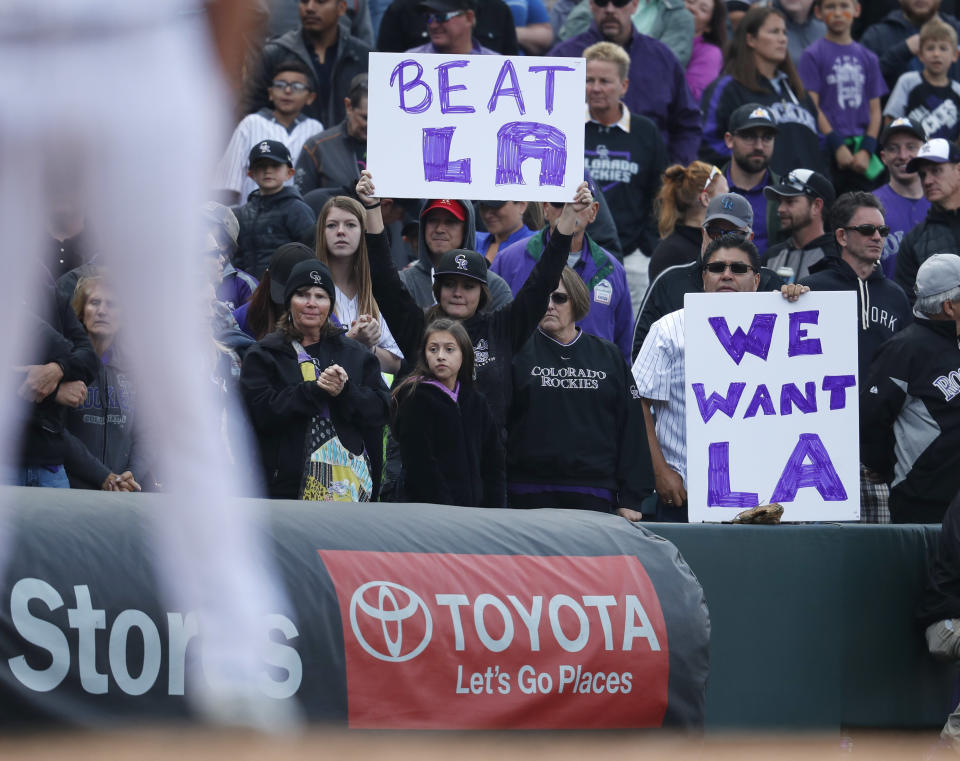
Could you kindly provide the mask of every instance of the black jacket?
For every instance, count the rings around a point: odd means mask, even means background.
[[[381,376],[379,362],[369,350],[338,332],[304,349],[324,367],[337,363],[346,370],[349,380],[337,397],[331,397],[314,382],[303,380],[296,353],[291,344],[280,332],[270,333],[247,351],[242,366],[240,386],[257,439],[268,492],[273,498],[297,498],[299,491],[305,456],[306,433],[310,419],[326,404],[338,435],[344,445],[354,453],[360,453],[365,445],[373,463],[379,462],[372,447],[382,447],[382,428],[388,421],[389,394]],[[379,467],[371,467],[375,492],[378,488]]]
[[[334,125],[343,120],[346,114],[344,102],[349,92],[350,81],[356,74],[368,72],[368,58],[371,48],[358,38],[345,34],[344,25],[340,25],[334,58],[329,97],[324,103],[318,98],[303,110],[304,115],[317,119],[326,127]],[[254,113],[265,107],[269,107],[268,87],[279,64],[289,59],[299,60],[316,76],[311,54],[305,43],[302,27],[297,28],[267,42],[264,46],[259,64],[251,69],[244,90],[243,113]]]
[[[688,264],[699,260],[702,244],[702,232],[700,227],[677,224],[673,232],[659,242],[652,254],[648,273],[651,282],[657,278],[663,271],[672,266]]]
[[[911,307],[902,289],[895,283],[885,277],[880,266],[875,267],[866,280],[861,280],[847,262],[837,256],[829,256],[812,266],[810,275],[799,282],[814,291],[855,291],[857,295],[858,333],[858,359],[859,377],[862,382],[880,345],[911,323],[913,319]]]
[[[443,390],[430,383],[420,382],[411,393],[402,391],[393,431],[399,445],[404,471],[401,495],[404,501],[476,507],[505,507],[504,449],[500,430],[483,395],[471,386],[461,385],[456,402]]]
[[[258,189],[251,193],[246,204],[234,209],[239,223],[239,232],[236,250],[232,262],[235,267],[261,279],[276,248],[288,242],[299,242],[312,246],[316,219],[312,210],[303,200],[296,188],[288,186],[269,196],[263,196]]]
[[[956,381],[960,370],[960,350],[954,322],[933,320],[917,317],[914,323],[898,333],[881,347],[861,388],[860,405],[860,443],[862,464],[883,476],[890,485],[890,512],[893,522],[940,522],[948,505],[960,488],[960,384]]]
[[[424,16],[416,10],[420,0],[394,0],[385,10],[380,24],[376,50],[384,52],[403,52],[430,41]],[[516,35],[516,28],[511,9],[501,0],[479,0],[473,5],[476,18],[473,36],[481,45],[504,55],[519,55],[519,50]]]
[[[632,356],[635,359],[653,323],[665,315],[683,308],[685,293],[703,293],[703,281],[698,257],[696,262],[670,267],[662,272],[649,286],[640,307],[634,329]],[[784,282],[776,273],[764,267],[761,270],[758,291],[779,290]]]
[[[30,359],[31,364],[58,363],[63,371],[62,383],[79,380],[89,384],[96,374],[100,362],[85,330],[77,318],[68,300],[59,297],[52,288],[43,294],[52,305],[48,321],[32,316],[27,330],[33,330],[34,344],[39,348]],[[56,389],[50,395],[38,403],[31,405],[31,414],[24,431],[21,443],[20,463],[25,466],[62,465],[65,460],[66,447],[64,436],[67,408],[56,402]],[[18,374],[17,383],[23,382],[22,374]]]
[[[881,20],[870,25],[864,32],[859,42],[878,56],[882,73],[891,91],[899,76],[907,71],[915,57],[910,51],[906,43],[907,38],[919,33],[919,28],[909,22],[900,8],[891,12]],[[960,33],[960,22],[954,16],[940,12],[938,16]],[[947,72],[951,79],[957,79],[960,72],[960,67],[955,61]]]
[[[317,188],[337,188],[354,186],[359,178],[359,169],[356,156],[351,145],[352,141],[347,132],[345,120],[339,124],[311,137],[305,142],[297,159],[295,181],[299,190],[303,195]]]
[[[934,203],[928,212],[925,220],[903,236],[897,256],[894,279],[903,289],[912,304],[915,300],[915,287],[917,271],[924,260],[937,253],[960,253],[960,209],[949,211]]]
[[[795,281],[806,277],[812,272],[812,268],[826,257],[838,258],[839,254],[834,234],[830,232],[825,232],[801,248],[797,248],[792,236],[783,242],[770,246],[762,258],[762,262],[764,266],[775,272],[782,267],[790,267],[793,271]]]
[[[653,474],[644,423],[642,403],[629,368],[616,344],[580,331],[572,344],[562,345],[538,329],[513,361],[513,402],[508,426],[509,434],[507,463],[510,483],[599,488],[613,492],[616,506],[640,510],[641,501],[653,491]]]
[[[931,565],[926,587],[917,609],[918,623],[925,628],[931,624],[946,619],[960,618],[960,493],[953,499],[943,518],[936,556]]]
[[[486,397],[499,428],[504,428],[511,395],[511,364],[514,356],[527,341],[546,311],[549,295],[557,286],[570,249],[571,236],[553,233],[543,254],[512,302],[493,312],[478,311],[474,316],[463,322],[473,344],[475,354],[477,387]],[[381,234],[367,234],[367,240],[374,297],[399,347],[409,362],[419,355],[427,317],[402,284],[393,264],[385,236]]]

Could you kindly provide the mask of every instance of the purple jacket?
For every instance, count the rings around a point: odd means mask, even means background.
[[[700,110],[688,87],[684,70],[670,49],[658,40],[642,34],[633,29],[633,37],[627,50],[631,60],[628,76],[629,87],[623,101],[631,111],[647,116],[657,125],[667,145],[670,163],[679,163],[685,166],[696,158],[702,134]],[[556,45],[547,55],[566,57],[580,57],[588,46],[605,39],[596,24],[592,23],[588,30]]]
[[[632,345],[633,315],[629,291],[623,266],[617,259],[585,235],[583,247],[580,258],[573,267],[588,287],[590,294],[590,312],[577,324],[587,333],[613,342],[617,345],[629,364]],[[505,280],[515,294],[523,285],[543,251],[549,238],[548,227],[535,234],[508,246],[498,253],[491,268]]]

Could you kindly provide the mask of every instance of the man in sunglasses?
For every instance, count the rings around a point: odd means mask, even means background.
[[[654,515],[644,517],[661,522],[687,522],[684,310],[680,308],[658,319],[652,326],[632,367],[638,390],[643,400],[643,411],[658,497]],[[752,243],[736,232],[730,232],[711,241],[702,255],[702,262],[695,265],[703,293],[732,293],[755,292],[762,287],[761,270],[758,251]],[[793,283],[779,289],[785,298],[794,301],[809,289]]]
[[[348,25],[341,26],[338,21],[346,12],[346,0],[299,0],[300,26],[268,42],[264,46],[259,65],[254,66],[248,80],[242,105],[244,113],[253,113],[269,105],[267,95],[273,73],[280,62],[291,58],[300,61],[312,72],[316,91],[316,98],[304,108],[304,114],[317,120],[324,125],[335,125],[345,118],[345,102],[353,76],[366,72],[370,46],[350,34]]]
[[[903,236],[897,258],[894,279],[904,290],[912,303],[914,299],[914,285],[919,267],[927,258],[936,253],[960,251],[960,149],[957,144],[942,138],[937,138],[924,143],[916,157],[907,163],[907,171],[919,174],[924,196],[932,205],[924,221]]]
[[[703,281],[701,275],[701,261],[668,267],[654,279],[644,296],[634,328],[632,353],[636,356],[654,322],[666,315],[683,307],[685,293],[703,292]],[[746,199],[735,193],[726,193],[715,197],[709,203],[703,226],[703,236],[701,256],[712,242],[726,235],[732,235],[743,240],[752,241],[753,208]],[[778,290],[784,281],[774,272],[764,267],[758,270],[760,278],[759,285],[760,290]]]
[[[383,52],[402,52],[431,41],[425,16],[430,13],[439,16],[460,10],[471,10],[475,16],[472,34],[484,47],[503,55],[519,55],[517,30],[511,8],[502,0],[477,0],[466,6],[459,5],[421,10],[422,0],[393,0],[384,11],[379,27],[376,50]]]
[[[598,42],[607,41],[620,46],[628,53],[631,61],[627,77],[629,85],[622,99],[625,106],[631,111],[647,117],[656,124],[667,146],[668,162],[686,165],[696,158],[702,134],[700,110],[687,85],[684,70],[671,50],[660,41],[637,31],[631,18],[638,8],[639,0],[589,0],[593,22],[588,30],[556,45],[550,52],[551,56],[580,57],[588,47]]]
[[[783,242],[769,248],[764,257],[764,265],[775,271],[790,283],[809,275],[811,266],[826,256],[834,256],[838,254],[833,236],[825,232],[824,219],[836,197],[832,183],[825,177],[817,172],[807,169],[793,169],[780,183],[764,188],[764,194],[767,199],[778,203],[777,210],[782,232],[789,233],[789,238]]]
[[[470,0],[421,0],[416,9],[425,19],[429,42],[412,48],[406,52],[465,55],[473,54],[498,55],[496,51],[483,46],[474,36],[476,17]]]

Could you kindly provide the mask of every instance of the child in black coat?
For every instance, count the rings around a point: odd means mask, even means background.
[[[459,321],[438,318],[427,327],[416,369],[393,393],[393,432],[399,444],[403,469],[402,497],[405,501],[481,507],[505,507],[505,459],[503,443],[486,399],[473,386],[474,353],[468,334]]]

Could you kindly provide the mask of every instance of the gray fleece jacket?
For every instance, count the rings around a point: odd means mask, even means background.
[[[432,275],[433,267],[424,237],[423,210],[431,199],[427,199],[421,206],[418,249],[419,257],[416,262],[399,273],[402,282],[417,304],[424,309],[431,307],[436,303],[433,293],[433,280]],[[487,269],[487,282],[490,292],[490,301],[485,307],[485,311],[493,311],[513,300],[513,294],[508,284],[500,276]],[[476,227],[473,204],[468,201],[463,203],[467,214],[462,248],[473,249],[476,236]]]

